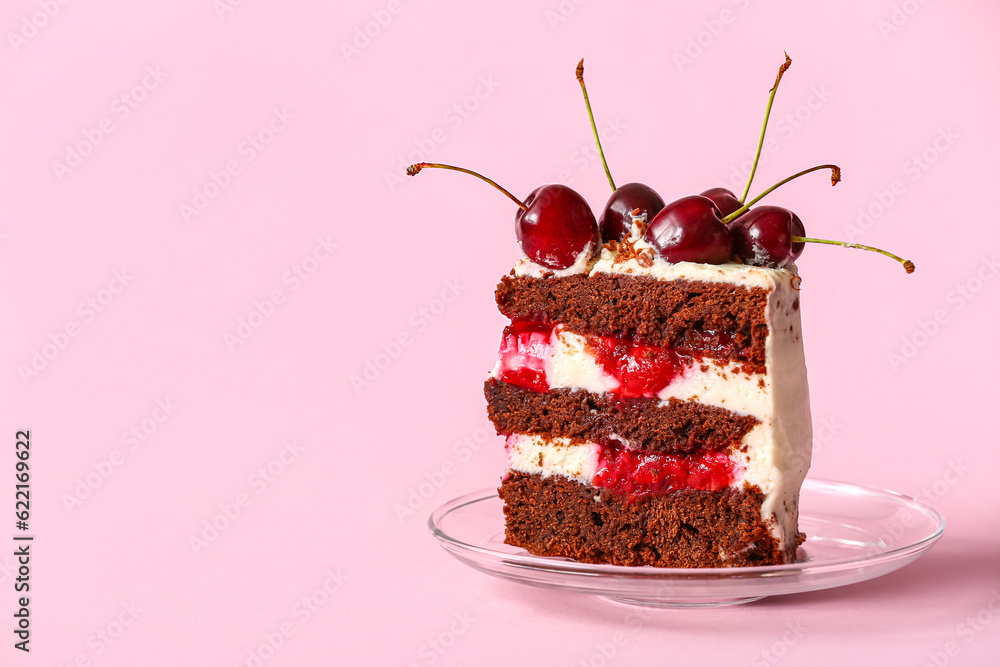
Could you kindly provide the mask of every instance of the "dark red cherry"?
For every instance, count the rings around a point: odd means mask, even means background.
[[[744,206],[735,195],[728,189],[720,187],[711,188],[701,193],[701,196],[707,197],[713,201],[719,209],[723,217],[728,216]]]
[[[791,228],[792,236],[797,237],[805,238],[806,234],[803,223],[795,213],[792,213],[792,221]],[[796,261],[803,251],[805,246],[805,242],[793,242],[791,245],[791,249],[792,253],[791,258],[792,262]]]
[[[407,166],[407,175],[414,176],[426,168],[435,168],[463,172],[484,181],[501,192],[519,206],[515,219],[515,232],[524,253],[533,261],[548,268],[563,269],[571,267],[583,253],[596,254],[600,247],[600,235],[594,214],[582,196],[566,186],[555,184],[542,186],[532,191],[524,203],[494,181],[472,170],[448,164],[420,162]]]
[[[600,237],[595,216],[584,198],[569,187],[559,184],[548,184],[540,187],[531,192],[524,201],[526,209],[519,209],[515,217],[516,235],[526,256],[534,262],[550,269],[563,269],[571,267],[583,252],[595,253],[600,245]]]
[[[721,214],[717,206],[708,198],[698,195],[694,195],[679,199],[666,205],[654,218],[647,228],[644,238],[664,260],[674,263],[684,261],[718,264],[729,262],[732,251],[732,241],[728,228],[721,221]]]
[[[634,210],[639,209],[638,215],[645,213],[647,224],[665,205],[663,199],[652,189],[642,183],[628,183],[616,189],[609,199],[599,221],[599,225],[602,242],[607,242],[612,240],[621,241],[630,234]]]
[[[733,250],[746,264],[776,268],[783,268],[793,263],[801,255],[805,243],[792,241],[792,236],[805,237],[804,227],[800,219],[791,211],[781,207],[764,205],[754,208],[728,224],[733,238]]]

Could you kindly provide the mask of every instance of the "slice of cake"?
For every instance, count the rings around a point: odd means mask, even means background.
[[[810,463],[811,425],[794,267],[781,269],[732,264],[669,263],[647,251],[649,247],[635,234],[623,244],[608,243],[590,265],[556,272],[522,258],[495,291],[499,310],[512,321],[504,332],[499,359],[485,386],[489,415],[498,432],[507,437],[508,467],[499,491],[505,503],[506,541],[537,555],[569,557],[584,562],[670,567],[748,566],[795,562],[797,545],[804,539],[797,526],[799,489]]]
[[[515,233],[525,256],[496,288],[497,305],[511,323],[504,332],[498,361],[485,386],[489,415],[498,433],[507,437],[508,466],[499,491],[505,504],[506,542],[540,555],[630,566],[697,567],[768,565],[795,562],[804,536],[798,530],[798,495],[810,462],[812,437],[795,264],[807,243],[842,246],[880,253],[901,263],[908,274],[915,270],[913,262],[875,247],[807,236],[802,220],[788,208],[757,204],[782,184],[819,170],[829,170],[831,186],[842,180],[838,165],[822,164],[787,177],[748,200],[777,86],[792,60],[786,54],[772,86],[752,169],[741,197],[720,186],[666,203],[653,189],[639,182],[616,186],[603,153],[584,82],[582,59],[575,68],[611,192],[599,222],[581,194],[562,184],[541,185],[522,200],[491,179],[461,166],[420,162],[406,168],[410,176],[429,168],[462,172],[488,183],[516,203]]]

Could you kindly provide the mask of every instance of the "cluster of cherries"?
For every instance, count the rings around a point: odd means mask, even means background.
[[[835,165],[822,165],[801,171],[779,182],[744,204],[757,167],[773,100],[782,76],[792,62],[786,54],[770,93],[754,162],[742,198],[725,188],[713,188],[696,195],[683,197],[668,204],[652,189],[638,182],[616,187],[604,156],[583,78],[583,59],[577,66],[576,75],[582,89],[595,139],[613,192],[598,222],[584,197],[562,184],[548,184],[535,189],[522,201],[488,178],[464,168],[435,163],[420,163],[409,166],[406,172],[411,176],[428,167],[456,170],[475,176],[493,185],[516,203],[520,209],[515,216],[516,234],[525,255],[533,262],[549,269],[566,269],[599,253],[602,243],[621,242],[630,236],[635,220],[644,221],[642,237],[664,261],[673,263],[685,261],[718,264],[733,261],[733,254],[748,265],[782,268],[791,265],[801,254],[807,241],[880,252],[902,263],[908,274],[914,271],[913,263],[886,251],[869,246],[806,237],[804,226],[797,215],[785,208],[765,205],[751,208],[765,196],[788,181],[817,170],[830,169],[832,185],[840,181],[840,169]]]

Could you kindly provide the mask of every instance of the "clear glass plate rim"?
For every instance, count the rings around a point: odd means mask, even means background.
[[[746,577],[758,578],[768,575],[790,575],[806,570],[814,574],[842,569],[845,565],[872,565],[920,551],[934,542],[944,533],[946,522],[944,516],[934,508],[906,495],[890,490],[822,479],[806,479],[803,486],[811,489],[833,491],[855,495],[889,497],[906,506],[919,511],[937,523],[936,529],[921,539],[864,557],[851,557],[826,561],[763,566],[720,568],[667,568],[633,567],[585,563],[524,554],[507,554],[461,541],[444,532],[439,526],[441,519],[453,512],[469,505],[496,497],[496,490],[484,489],[457,497],[436,508],[428,518],[428,528],[437,539],[461,550],[491,557],[499,557],[509,564],[532,569],[568,574],[630,578],[736,579]]]

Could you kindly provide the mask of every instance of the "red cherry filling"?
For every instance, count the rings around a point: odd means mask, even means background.
[[[666,494],[681,489],[707,490],[712,491],[722,489],[734,482],[738,466],[726,454],[718,452],[703,452],[682,456],[641,452],[618,446],[602,446],[599,455],[598,469],[592,485],[626,495],[630,504],[650,496]]]
[[[504,329],[503,336],[499,351],[500,366],[499,377],[501,381],[534,391],[547,392],[549,388],[545,372],[545,361],[551,354],[552,325],[528,321],[516,321]]]
[[[676,377],[682,369],[681,361],[673,349],[638,344],[631,340],[596,336],[589,339],[588,347],[604,371],[616,378],[621,384],[614,394],[626,397],[654,397]]]

